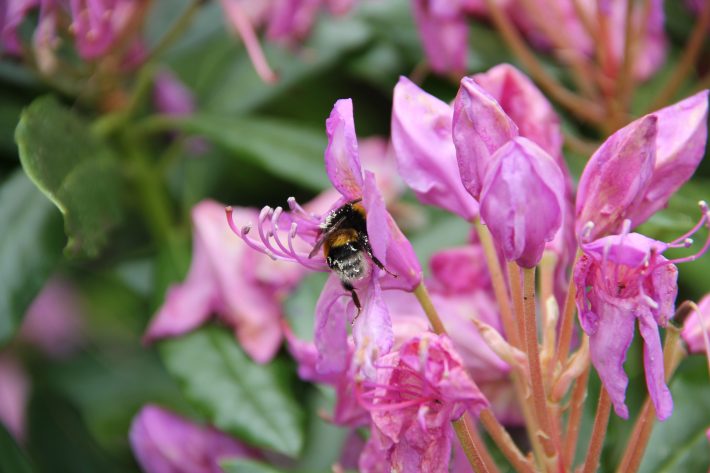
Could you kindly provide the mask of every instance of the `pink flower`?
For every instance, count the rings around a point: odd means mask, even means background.
[[[446,11],[436,10],[433,5],[437,1],[427,0],[412,0],[413,15],[419,32],[427,59],[433,71],[442,74],[449,73],[460,75],[466,71],[467,65],[468,43],[468,25],[461,6],[446,9]],[[451,0],[454,5],[462,2]]]
[[[194,229],[193,259],[189,273],[184,283],[169,288],[165,302],[152,321],[145,335],[146,340],[150,342],[160,338],[177,336],[190,331],[202,324],[214,313],[234,329],[237,338],[247,353],[257,362],[266,363],[276,354],[282,339],[280,321],[282,314],[281,301],[302,277],[302,271],[299,267],[272,260],[265,255],[252,251],[240,239],[235,239],[224,222],[224,206],[213,201],[203,201],[192,210]],[[239,218],[247,220],[257,217],[255,210],[239,208],[234,210]]]
[[[615,133],[604,142],[591,158],[580,177],[576,206],[576,233],[593,239],[619,231],[624,220],[630,218],[633,228],[644,222],[654,213],[665,206],[673,193],[692,176],[704,154],[707,132],[708,90],[680,102],[638,119]]]
[[[708,351],[710,332],[710,294],[704,297],[698,304],[699,311],[694,311],[689,315],[684,324],[681,334],[682,337],[688,347],[690,352],[695,353],[706,353],[710,356]]]
[[[710,237],[698,254],[670,261],[661,255],[669,247],[687,246],[689,236],[703,225],[707,226],[708,214],[707,206],[703,206],[704,215],[697,226],[688,234],[669,244],[656,241],[636,233],[628,233],[628,224],[624,234],[608,236],[582,245],[583,255],[574,268],[574,279],[577,289],[577,305],[581,325],[590,338],[590,351],[591,359],[614,405],[617,415],[628,419],[628,410],[624,402],[628,379],[623,369],[626,353],[632,341],[636,320],[644,343],[644,366],[649,393],[655,407],[659,420],[665,420],[672,413],[673,403],[664,379],[663,354],[657,326],[664,327],[673,315],[677,288],[677,269],[674,263],[694,260],[707,250],[710,245]]]
[[[339,217],[334,214],[321,216],[300,207],[292,198],[288,200],[292,212],[284,213],[282,208],[265,207],[260,214],[258,224],[258,240],[250,237],[251,224],[239,229],[228,211],[228,221],[233,231],[251,247],[275,259],[299,263],[309,269],[326,271],[330,268],[334,270],[317,304],[315,342],[320,354],[318,370],[322,372],[335,372],[343,370],[347,361],[345,343],[347,336],[346,323],[355,316],[353,331],[355,335],[358,353],[367,353],[360,366],[367,371],[373,359],[389,350],[392,342],[391,323],[385,306],[381,302],[381,289],[399,289],[411,291],[421,282],[421,269],[410,243],[401,232],[387,210],[373,173],[362,169],[353,119],[352,100],[338,100],[325,124],[329,142],[325,152],[325,167],[330,180],[341,197],[330,207],[332,211],[346,205],[359,205],[366,216],[366,241],[359,237],[356,244],[362,247],[356,253],[363,270],[353,277],[346,276],[338,264],[338,260],[328,260],[314,248],[326,227]],[[360,211],[350,208],[349,212],[361,219]],[[366,303],[358,307],[359,300]],[[357,315],[352,308],[357,306]]]
[[[147,405],[137,414],[132,423],[129,435],[130,443],[135,456],[145,473],[178,473],[188,471],[196,473],[218,473],[222,471],[219,465],[220,460],[237,457],[244,458],[257,458],[257,453],[226,434],[211,427],[196,424],[163,408],[153,405]]]
[[[84,312],[77,289],[70,281],[59,276],[53,276],[46,284],[27,310],[20,331],[20,338],[40,349],[47,355],[54,358],[61,358],[70,355],[81,345],[83,336],[83,317]]]
[[[26,420],[26,409],[30,387],[30,379],[18,360],[17,360],[9,354],[0,354],[0,421],[5,427],[19,442],[25,438]]]
[[[451,450],[451,431],[450,422],[461,417],[465,411],[470,410],[476,415],[488,406],[488,402],[475,384],[468,376],[448,337],[426,333],[407,342],[397,351],[384,356],[378,361],[377,374],[374,382],[363,381],[360,394],[361,403],[370,411],[373,433],[361,457],[360,467],[363,472],[380,471],[383,458],[394,471],[418,471],[447,472]]]
[[[505,112],[497,101],[471,78],[464,77],[454,103],[454,113],[452,129],[458,164],[464,186],[473,197],[479,200],[484,180],[491,162],[491,156],[500,148],[519,134],[518,127]]]
[[[560,168],[548,154],[531,141],[518,136],[499,149],[491,158],[492,165],[484,181],[481,196],[481,214],[507,261],[515,261],[522,267],[531,268],[538,264],[547,243],[553,240],[561,226],[564,207],[564,179]],[[534,213],[528,210],[535,209]]]
[[[195,111],[195,101],[192,93],[174,74],[167,70],[163,70],[156,74],[153,95],[153,101],[157,110],[162,113],[167,115],[179,117],[192,115]]]
[[[478,204],[463,186],[456,159],[456,150],[454,146],[451,131],[453,115],[453,107],[426,93],[408,79],[401,77],[394,90],[392,118],[392,141],[395,151],[400,174],[422,203],[437,206],[470,220],[478,215]]]
[[[81,57],[87,60],[95,59],[107,53],[118,39],[134,14],[140,10],[140,2],[125,0],[109,0],[101,2],[86,0],[70,0],[71,13],[73,18],[71,29],[75,37],[75,45]]]
[[[277,81],[277,76],[270,67],[260,45],[256,30],[264,25],[268,39],[289,45],[303,41],[310,32],[320,11],[325,7],[333,14],[345,14],[352,6],[355,0],[263,0],[256,2],[246,0],[220,0],[221,5],[225,13],[228,25],[242,40],[256,72],[264,82],[271,83]]]

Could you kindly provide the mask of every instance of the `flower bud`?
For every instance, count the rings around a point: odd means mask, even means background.
[[[507,260],[517,262],[521,267],[531,268],[538,264],[542,256],[546,242],[551,241],[560,227],[562,220],[564,180],[562,173],[553,159],[538,146],[526,138],[517,137],[500,148],[491,159],[492,164],[486,176],[481,193],[481,217],[489,228]]]

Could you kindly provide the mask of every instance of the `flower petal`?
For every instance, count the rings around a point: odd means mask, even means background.
[[[359,157],[353,115],[353,105],[351,99],[340,99],[335,104],[330,116],[326,121],[326,130],[328,138],[328,143],[325,153],[325,165],[327,174],[334,187],[347,199],[354,200],[362,197],[363,173]]]
[[[392,118],[392,141],[395,151],[400,174],[422,203],[438,206],[469,220],[478,215],[478,204],[463,186],[456,158],[456,150],[453,144],[452,131],[453,108],[447,104],[422,90],[407,78],[401,77],[394,90]]]
[[[628,215],[644,198],[652,176],[656,158],[657,117],[649,115],[626,126],[609,137],[593,155],[581,175],[577,194],[576,211],[576,230],[578,237],[588,222],[593,222],[594,226],[589,238],[594,239],[607,234],[619,231],[623,221]],[[631,222],[634,226],[640,222]]]
[[[433,71],[441,74],[450,73],[460,76],[466,69],[466,62],[468,50],[468,25],[464,14],[441,15],[429,8],[427,0],[413,0],[413,14],[422,40],[422,44],[428,61]]]
[[[484,181],[481,197],[481,216],[501,248],[506,259],[510,261],[514,260],[523,267],[533,267],[540,261],[546,243],[553,239],[562,222],[562,197],[561,193],[564,188],[564,180],[560,169],[550,156],[532,142],[521,136],[510,141],[498,150],[491,159],[495,163]]]
[[[355,363],[365,376],[371,379],[375,378],[375,369],[374,365],[378,358],[389,352],[393,344],[393,332],[392,323],[387,306],[382,297],[382,293],[379,283],[376,278],[372,278],[371,284],[367,288],[362,312],[354,322],[352,332],[355,345]]]
[[[347,368],[348,349],[346,324],[348,317],[346,296],[339,280],[335,274],[331,274],[326,283],[317,302],[315,310],[315,344],[318,351],[318,360],[316,366],[316,372],[323,374],[342,372]]]
[[[483,73],[472,75],[473,80],[494,98],[499,103],[503,110],[518,127],[520,135],[533,141],[554,158],[559,165],[564,165],[562,154],[562,146],[563,138],[560,126],[560,119],[550,103],[529,78],[519,70],[510,64],[500,64]]]
[[[656,159],[653,173],[642,201],[628,213],[635,227],[644,222],[657,211],[666,206],[671,196],[693,175],[704,155],[707,138],[708,89],[693,96],[652,114],[657,117]]]
[[[147,405],[137,414],[132,423],[129,435],[132,450],[145,473],[178,473],[186,471],[197,473],[220,473],[219,460],[226,458],[256,458],[256,453],[231,437],[211,427],[199,425],[155,405]]]
[[[459,169],[464,186],[474,198],[478,198],[480,194],[482,185],[491,156],[505,143],[518,135],[518,128],[492,96],[482,88],[471,78],[464,77],[461,82],[461,86],[454,102],[453,135]]]
[[[655,408],[657,417],[659,421],[664,421],[672,414],[673,406],[673,401],[669,390],[665,382],[664,361],[663,351],[656,321],[648,311],[642,311],[638,316],[640,334],[644,340],[643,349],[644,369],[648,391]]]
[[[396,278],[388,274],[382,276],[382,287],[386,289],[399,289],[411,291],[418,286],[422,278],[422,270],[411,244],[403,234],[385,207],[384,201],[377,188],[374,174],[368,171],[366,173],[363,194],[363,204],[367,213],[367,232],[374,254],[389,272],[394,273]]]
[[[610,397],[617,415],[624,419],[628,419],[628,409],[625,403],[625,394],[628,383],[628,378],[623,368],[627,352],[633,338],[635,317],[631,314],[628,308],[605,302],[597,306],[599,321],[596,332],[590,335],[590,355],[592,362],[600,377],[604,386]]]

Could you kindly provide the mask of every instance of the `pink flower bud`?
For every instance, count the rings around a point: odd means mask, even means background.
[[[552,240],[561,226],[563,205],[564,179],[559,167],[550,156],[538,146],[526,138],[518,137],[508,142],[491,157],[491,166],[485,178],[481,194],[481,217],[489,228],[507,260],[516,262],[523,267],[534,267],[540,261],[546,243]]]
[[[493,154],[502,146],[513,138],[518,135],[518,127],[493,97],[470,78],[466,77],[461,82],[461,86],[454,102],[453,135],[459,169],[464,186],[474,198],[479,199],[484,179]]]
[[[560,126],[560,119],[548,100],[528,77],[512,65],[506,64],[500,64],[483,73],[476,74],[472,77],[474,81],[497,101],[504,111],[517,126],[520,135],[531,140],[553,157],[560,166],[566,169],[562,155],[562,146],[563,138]]]
[[[648,115],[626,126],[609,137],[594,154],[587,164],[580,178],[577,194],[576,209],[576,230],[578,237],[585,231],[585,237],[592,239],[620,230],[622,222],[627,218],[628,211],[642,202],[652,176],[656,155],[657,117],[653,115]],[[584,229],[591,228],[591,232]]]

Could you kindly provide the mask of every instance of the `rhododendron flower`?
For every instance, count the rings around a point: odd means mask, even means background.
[[[684,323],[681,335],[690,352],[695,353],[707,353],[710,357],[710,352],[707,352],[710,341],[710,295],[706,295],[698,304],[698,310],[691,313]]]
[[[662,348],[657,326],[664,327],[673,315],[677,288],[677,269],[674,263],[692,260],[705,252],[710,244],[710,236],[698,254],[680,259],[668,260],[661,254],[669,247],[688,246],[688,237],[708,221],[708,207],[703,205],[704,214],[698,225],[688,234],[669,244],[663,243],[636,233],[628,233],[628,223],[624,233],[605,237],[582,245],[583,254],[575,266],[574,279],[577,290],[576,300],[581,326],[590,338],[590,356],[618,415],[623,418],[628,418],[628,410],[624,401],[628,379],[622,366],[633,337],[636,321],[643,340],[644,364],[647,386],[659,420],[664,420],[670,416],[673,406],[670,392],[665,383]]]
[[[481,215],[507,260],[513,260],[525,267],[535,266],[541,258],[545,245],[553,239],[560,229],[565,208],[565,179],[560,167],[550,155],[532,141],[520,136],[517,125],[494,98],[471,78],[464,78],[455,101],[454,110],[453,133],[459,167],[465,188],[481,203]],[[528,212],[527,208],[536,208],[535,214]]]
[[[373,433],[361,457],[360,466],[362,472],[381,471],[383,459],[393,471],[418,471],[447,472],[451,452],[451,431],[450,422],[459,418],[469,409],[476,415],[488,406],[488,402],[466,372],[448,337],[426,333],[407,342],[397,351],[378,359],[377,374],[374,382],[364,381],[359,395],[361,402],[369,410],[372,421]]]
[[[176,473],[186,471],[197,473],[219,473],[223,470],[219,466],[219,461],[230,458],[258,458],[257,453],[226,434],[212,427],[199,425],[158,406],[148,405],[143,407],[133,420],[129,435],[131,447],[142,469],[147,473]]]
[[[399,229],[387,210],[373,173],[362,168],[354,125],[352,100],[338,100],[325,124],[329,142],[325,152],[325,167],[330,181],[341,196],[330,208],[335,209],[347,203],[360,202],[366,214],[367,237],[374,255],[387,271],[380,271],[374,264],[363,278],[352,282],[363,303],[361,314],[353,320],[353,332],[356,337],[357,353],[368,355],[356,358],[362,362],[361,367],[370,371],[371,362],[391,347],[392,333],[386,306],[381,303],[381,289],[398,289],[413,291],[421,281],[421,269],[411,245]],[[293,199],[288,199],[292,211],[284,214],[283,209],[264,207],[258,219],[258,240],[250,236],[251,224],[238,229],[228,208],[228,221],[234,232],[251,247],[273,258],[298,263],[312,270],[329,271],[325,257],[312,251],[326,217],[309,212],[299,206]],[[344,289],[336,273],[331,275],[317,304],[315,342],[319,352],[318,370],[322,372],[338,372],[343,370],[347,362],[346,353],[347,323],[356,315],[350,302],[351,294]]]
[[[195,329],[215,313],[226,323],[234,329],[236,336],[247,353],[257,362],[267,362],[274,356],[280,345],[282,338],[280,322],[282,315],[281,301],[300,279],[303,273],[301,268],[278,261],[274,261],[262,254],[252,251],[240,239],[235,239],[224,222],[224,207],[216,202],[207,200],[198,204],[192,211],[194,230],[193,258],[189,273],[184,283],[172,286],[169,290],[165,301],[150,324],[145,336],[146,340],[153,341],[160,338],[177,336]],[[255,218],[257,214],[255,210],[240,208],[234,210],[238,218],[247,220]]]
[[[665,206],[670,198],[692,175],[704,155],[707,133],[708,91],[704,90],[691,97],[634,121],[609,137],[591,157],[580,178],[576,204],[576,232],[592,239],[619,231],[624,220],[631,219],[632,228],[644,222],[654,213]]]
[[[39,8],[38,24],[33,36],[33,45],[38,61],[42,63],[41,69],[47,73],[51,70],[50,63],[54,50],[59,46],[59,36],[57,28],[65,16],[71,20],[69,31],[74,37],[74,45],[79,56],[86,60],[96,60],[108,52],[120,39],[126,28],[136,15],[142,12],[144,2],[128,0],[109,0],[101,2],[82,0],[10,0],[2,33],[3,47],[8,52],[17,55],[21,54],[22,46],[17,35],[17,29],[30,11]]]
[[[392,141],[400,174],[422,203],[434,205],[454,213],[469,221],[478,215],[478,204],[463,186],[456,159],[456,151],[453,144],[451,128],[454,108],[422,90],[407,78],[401,77],[394,90],[392,117]]]

